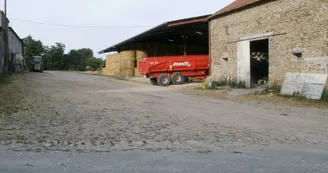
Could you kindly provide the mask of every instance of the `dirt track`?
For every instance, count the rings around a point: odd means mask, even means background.
[[[46,72],[44,73],[32,73],[15,75],[11,84],[0,87],[0,144],[14,150],[27,150],[38,151],[51,150],[74,151],[104,151],[142,149],[152,150],[169,149],[175,150],[195,148],[205,152],[220,149],[229,149],[233,150],[245,148],[264,147],[277,144],[298,145],[319,145],[328,146],[328,109],[318,109],[283,107],[270,104],[253,104],[241,103],[205,96],[193,91],[188,91],[186,86],[174,86],[166,88],[128,82],[106,77],[64,72]]]

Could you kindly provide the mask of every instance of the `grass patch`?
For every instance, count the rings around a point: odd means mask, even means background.
[[[244,82],[230,82],[232,83],[228,83],[228,87],[229,86],[233,88],[246,88],[246,83]]]
[[[9,75],[0,75],[0,85],[3,85],[11,83],[11,80]]]
[[[238,82],[234,81],[232,82],[222,81],[220,82],[208,80],[207,79],[203,82],[202,86],[198,87],[198,89],[216,90],[222,90],[232,88],[246,88],[246,83],[244,82]]]
[[[328,91],[326,88],[324,91],[321,99],[320,100],[316,100],[310,99],[304,96],[300,95],[288,95],[280,94],[281,88],[281,86],[276,84],[273,84],[265,89],[264,91],[255,93],[253,94],[258,95],[265,95],[272,94],[279,97],[292,100],[304,102],[320,102],[324,102],[328,103]]]
[[[305,101],[312,100],[305,97],[306,96],[298,95],[288,95],[280,94],[276,94],[277,96],[287,98],[296,100],[301,101]]]
[[[280,94],[281,88],[281,86],[276,84],[275,84],[268,86],[263,92],[264,94],[271,93]]]
[[[220,87],[224,87],[239,88],[246,88],[246,83],[244,82],[237,82],[235,81],[231,82],[223,81],[221,82],[217,82]]]

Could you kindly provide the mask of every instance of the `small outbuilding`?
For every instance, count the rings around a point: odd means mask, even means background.
[[[281,85],[287,72],[302,73],[328,74],[328,0],[237,0],[209,17],[210,47],[211,66],[210,70],[212,78],[219,81],[234,81],[245,82],[247,87],[259,81],[267,81],[271,84],[276,84]]]
[[[25,70],[26,66],[26,60],[24,57],[24,44],[22,40],[17,34],[12,27],[9,27],[8,35],[9,49],[9,70],[15,72],[22,72]]]

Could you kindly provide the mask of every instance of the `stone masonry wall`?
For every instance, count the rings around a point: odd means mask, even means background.
[[[283,34],[269,37],[269,82],[272,83],[282,84],[286,72],[319,73],[328,74],[328,0],[278,0],[222,17],[215,19],[210,22],[211,35],[211,74],[214,80],[237,80],[237,41],[244,37],[252,36],[260,34],[272,33],[274,34]],[[298,58],[291,53],[296,49],[304,50],[303,58]],[[228,58],[228,62],[225,60],[222,58]]]

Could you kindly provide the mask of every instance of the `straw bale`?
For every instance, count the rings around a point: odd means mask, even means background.
[[[146,51],[138,50],[136,52],[136,60],[139,60],[137,61],[142,60],[147,57],[148,57],[148,55]]]
[[[135,60],[136,58],[136,51],[132,50],[128,50],[130,51],[122,51],[118,54],[120,54],[120,59],[125,60]]]
[[[135,68],[135,77],[143,77],[143,75],[139,73],[138,68]]]

